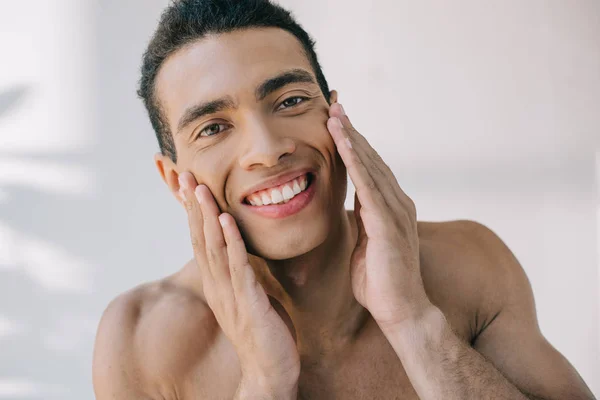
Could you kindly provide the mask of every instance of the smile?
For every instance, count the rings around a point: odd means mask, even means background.
[[[249,210],[263,217],[276,219],[289,217],[299,212],[309,205],[313,199],[316,191],[316,174],[308,173],[275,187],[258,191],[246,197],[244,203]]]
[[[258,206],[283,204],[287,203],[295,197],[307,189],[309,185],[310,175],[305,173],[305,175],[298,177],[278,186],[258,191],[245,198],[247,203],[253,206]]]

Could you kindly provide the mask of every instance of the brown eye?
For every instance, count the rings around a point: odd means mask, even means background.
[[[278,109],[283,109],[292,107],[297,105],[307,99],[306,97],[298,96],[294,96],[296,97],[291,97],[286,99],[283,101]]]
[[[224,124],[219,124],[215,123],[207,126],[200,132],[200,136],[211,136],[220,133],[225,128],[221,128],[225,126]]]

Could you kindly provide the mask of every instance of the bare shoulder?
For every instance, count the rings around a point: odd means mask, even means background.
[[[462,316],[466,317],[465,337],[474,338],[484,325],[494,318],[517,287],[523,287],[522,294],[530,293],[529,283],[524,271],[511,251],[495,232],[481,223],[469,220],[458,220],[445,222],[419,222],[418,227],[419,231],[422,275],[427,292],[432,301],[457,320]]]
[[[453,220],[455,221],[437,222],[429,222],[419,221],[418,226],[420,241],[425,244],[426,255],[435,255],[437,250],[447,256],[449,252],[461,257],[461,261],[469,260],[471,256],[473,261],[483,261],[479,258],[489,258],[489,256],[502,257],[511,257],[512,254],[506,245],[492,229],[478,222],[470,220]]]
[[[196,372],[205,359],[218,332],[218,326],[210,310],[201,297],[193,291],[179,284],[170,277],[162,280],[142,285],[120,295],[109,304],[102,316],[97,334],[94,352],[93,371],[94,389],[99,400],[118,398],[143,399],[169,399],[180,398],[178,393],[188,377]]]

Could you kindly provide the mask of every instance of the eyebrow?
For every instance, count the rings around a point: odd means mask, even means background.
[[[228,109],[235,108],[235,105],[233,101],[230,97],[223,97],[223,98],[201,103],[186,109],[178,124],[177,132],[181,132],[188,124],[206,115],[213,114]]]
[[[266,80],[256,89],[255,94],[257,101],[261,101],[270,94],[279,89],[291,83],[308,83],[317,84],[310,73],[302,69],[294,69],[282,73]]]
[[[292,83],[309,83],[316,84],[312,75],[307,71],[303,69],[293,69],[279,74],[264,81],[255,89],[255,96],[257,101],[261,101],[270,94]],[[179,132],[192,122],[202,117],[228,109],[236,108],[234,101],[228,96],[206,102],[201,103],[188,108],[180,119],[178,125],[177,132]]]

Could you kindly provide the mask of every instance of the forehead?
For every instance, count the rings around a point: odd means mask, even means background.
[[[299,41],[289,32],[276,28],[259,28],[211,35],[194,42],[177,51],[165,61],[156,78],[156,94],[171,127],[186,108],[200,101],[209,101],[227,95],[232,96],[235,102],[253,99],[255,87],[263,81],[283,71],[295,68],[302,68],[312,73],[312,68]]]

